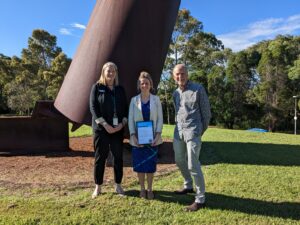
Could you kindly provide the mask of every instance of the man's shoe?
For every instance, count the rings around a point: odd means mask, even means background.
[[[187,207],[186,206],[186,211],[187,211],[191,212],[196,211],[202,208],[205,208],[206,204],[205,206],[205,203],[200,203],[194,202],[194,203],[190,205]]]
[[[154,199],[154,195],[153,191],[147,191],[147,197],[149,200],[153,200]]]
[[[188,193],[194,193],[193,189],[191,189],[183,188],[183,189],[175,191],[174,192],[175,194],[180,195],[184,195]]]

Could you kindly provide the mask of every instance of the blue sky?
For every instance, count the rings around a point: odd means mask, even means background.
[[[209,0],[182,0],[181,4],[181,8],[185,8],[190,10],[192,15],[203,23],[205,32],[210,32],[216,35],[218,39],[222,40],[225,46],[231,48],[235,51],[243,49],[262,40],[272,39],[279,34],[283,34],[300,35],[300,4],[299,0]],[[69,57],[73,57],[88,22],[96,0],[8,0],[0,0],[0,53],[9,56],[15,55],[20,56],[22,49],[27,47],[27,41],[31,34],[32,30],[37,28],[44,29],[57,37],[57,43]]]

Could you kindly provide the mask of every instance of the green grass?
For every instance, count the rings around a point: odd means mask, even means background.
[[[91,126],[84,125],[83,124],[80,128],[73,132],[71,130],[72,126],[73,125],[69,123],[69,137],[76,137],[91,136],[92,134],[92,130]]]
[[[136,181],[129,182],[126,186],[127,197],[120,197],[114,194],[111,186],[104,186],[105,193],[95,200],[90,199],[92,188],[43,189],[19,190],[13,191],[0,187],[0,224],[191,224],[300,224],[300,136],[283,134],[260,133],[212,128],[209,128],[203,137],[203,146],[201,152],[201,160],[206,181],[207,195],[207,208],[194,213],[187,213],[182,209],[193,201],[193,195],[183,196],[175,196],[172,191],[182,186],[182,178],[178,171],[162,176],[155,176],[154,186],[156,198],[152,201],[145,200],[138,198],[138,185]],[[164,138],[171,138],[173,133],[173,126],[165,126],[163,134]],[[89,135],[84,130],[83,135]]]

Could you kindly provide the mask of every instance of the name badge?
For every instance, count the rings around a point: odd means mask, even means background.
[[[118,124],[118,117],[113,117],[113,126],[117,126]]]

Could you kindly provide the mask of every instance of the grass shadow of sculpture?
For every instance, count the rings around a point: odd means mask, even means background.
[[[300,166],[300,146],[298,145],[267,144],[252,143],[230,142],[204,142],[202,147],[200,159],[202,164],[207,165],[222,163],[238,164],[259,165],[289,166]]]
[[[279,203],[245,198],[223,195],[224,194],[210,193],[206,193],[207,200],[206,204],[208,209],[227,210],[245,213],[253,215],[258,215],[274,217],[286,219],[300,220],[300,203],[287,202],[283,202]],[[193,194],[183,195],[177,195],[170,191],[165,191],[157,190],[159,191],[154,191],[155,199],[159,201],[171,203],[175,203],[179,204],[183,206],[187,206],[193,202],[194,198]],[[126,191],[127,196],[135,197],[139,197],[139,191],[135,190]]]

